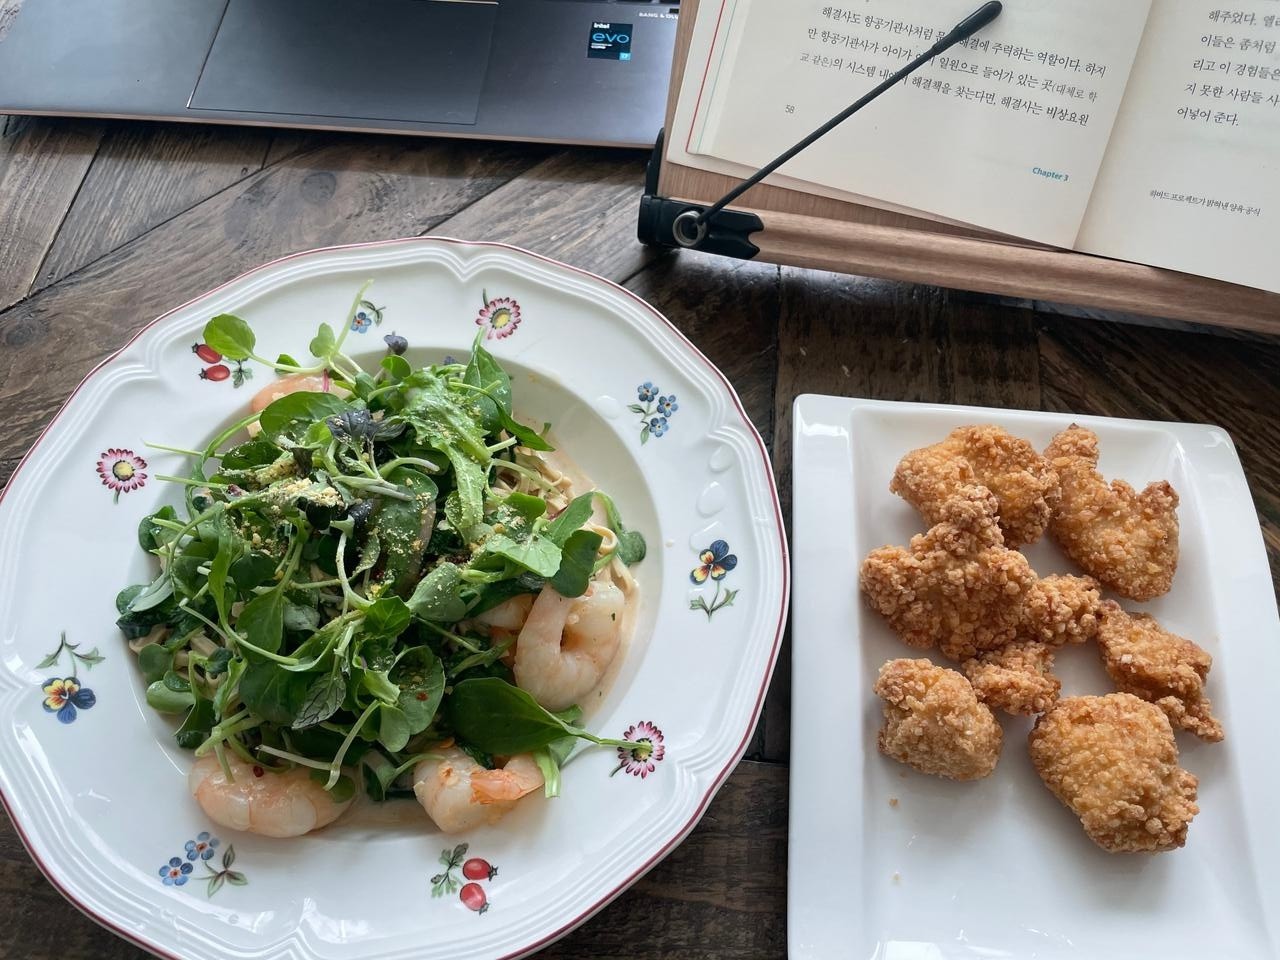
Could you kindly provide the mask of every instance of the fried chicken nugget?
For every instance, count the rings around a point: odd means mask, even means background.
[[[884,723],[878,735],[879,748],[886,756],[907,764],[924,773],[962,781],[981,779],[993,771],[999,758],[1003,733],[989,708],[979,702],[969,682],[959,672],[936,666],[927,659],[896,659],[882,665],[873,691],[884,700]]]
[[[958,427],[939,443],[912,451],[899,462],[889,488],[914,506],[931,526],[943,520],[943,504],[965,486],[982,485],[992,491],[998,501],[998,520],[1006,546],[1015,547],[1038,540],[1046,529],[1060,489],[1056,472],[1031,444],[994,425]]]
[[[1061,492],[1048,527],[1051,535],[1080,567],[1104,586],[1129,599],[1145,601],[1169,592],[1176,569],[1179,549],[1178,494],[1167,481],[1152,482],[1139,494],[1124,480],[1114,480],[1108,485],[1096,469],[1099,455],[1097,435],[1074,424],[1051,441],[1045,452],[1060,480]]]
[[[1221,722],[1212,716],[1212,705],[1204,695],[1204,685],[1212,663],[1212,657],[1192,641],[1165,630],[1149,615],[1128,613],[1112,600],[1103,605],[1098,646],[1105,668],[1119,690],[1135,695],[1161,708],[1175,727],[1189,731],[1207,741],[1219,742],[1225,737]]]
[[[1083,577],[1049,577],[1040,581],[1023,554],[1005,547],[996,519],[996,498],[986,487],[964,487],[943,507],[943,520],[924,534],[913,537],[908,548],[885,546],[871,552],[862,564],[860,581],[869,601],[908,645],[923,648],[937,647],[948,659],[960,662],[1015,641],[1039,641],[1055,644],[1088,640],[1096,630],[1097,584]]]
[[[1108,852],[1169,851],[1184,845],[1190,821],[1199,811],[1196,801],[1198,779],[1179,765],[1177,745],[1168,719],[1159,708],[1125,692],[1106,695],[1064,698],[1039,718],[1029,736],[1030,758],[1047,787],[1080,818],[1087,835]]]
[[[1045,642],[1011,644],[966,661],[962,668],[979,699],[993,709],[1000,709],[1010,714],[1031,716],[1047,711],[1057,699],[1061,688],[1061,681],[1051,673],[1055,650]]]
[[[913,537],[908,548],[885,546],[871,552],[862,564],[860,581],[872,605],[908,645],[923,648],[938,646],[946,657],[959,661],[1012,642],[1025,622],[1026,601],[1038,578],[1022,554],[1006,548],[996,520],[997,498],[983,486],[963,487],[942,508],[942,519],[926,533]]]

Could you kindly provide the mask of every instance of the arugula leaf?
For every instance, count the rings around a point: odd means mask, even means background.
[[[459,523],[460,532],[470,528],[482,520],[483,503],[486,486],[486,474],[484,468],[454,447],[447,447],[444,451],[454,470],[455,489],[459,500]]]
[[[273,662],[249,662],[245,667],[239,683],[238,692],[243,703],[256,718],[272,723],[290,726],[299,713],[307,694],[309,681],[306,675],[285,671]]]
[[[284,451],[265,437],[259,436],[234,447],[219,457],[221,470],[244,470],[268,465],[274,462]]]
[[[586,592],[593,574],[596,558],[603,539],[601,535],[593,531],[581,529],[571,533],[563,548],[561,562],[550,583],[555,590],[565,597],[578,597]]]
[[[267,593],[259,595],[245,605],[236,623],[236,630],[245,636],[246,640],[254,646],[272,653],[279,651],[282,640],[284,601],[280,590],[273,590]]]
[[[526,520],[530,522],[536,520],[545,514],[547,507],[546,501],[538,497],[512,491],[503,502]]]
[[[497,678],[477,678],[465,680],[457,684],[445,703],[449,723],[459,738],[472,747],[489,754],[509,756],[541,749],[566,736],[578,736],[583,732],[543,708],[525,691]]]
[[[590,520],[593,510],[593,493],[586,493],[575,498],[544,530],[544,535],[558,545],[563,546],[571,533],[577,530]]]
[[[485,541],[479,553],[482,556],[496,556],[507,560],[539,576],[548,577],[554,576],[561,565],[561,548],[546,537],[535,535],[524,543],[520,543],[502,534],[494,534]]]
[[[210,563],[210,569],[207,580],[210,594],[215,602],[220,620],[226,621],[229,606],[227,596],[226,583],[235,548],[235,543],[224,513],[221,509],[213,518],[211,531],[216,538],[217,550]]]
[[[516,420],[508,413],[499,408],[499,419],[501,427],[512,436],[516,438],[520,445],[532,450],[547,452],[557,449],[540,434]]]
[[[259,422],[264,434],[273,438],[284,432],[295,422],[315,423],[350,410],[352,406],[332,393],[320,392],[295,392],[281,397],[271,403],[262,411]]]
[[[486,395],[502,410],[510,415],[512,407],[512,394],[510,377],[496,360],[481,344],[485,331],[481,330],[474,341],[470,360],[464,372],[463,382],[485,391]]]
[[[203,332],[203,340],[208,346],[228,359],[235,361],[248,360],[256,345],[256,337],[246,322],[234,314],[221,314],[212,318],[206,325]]]
[[[462,583],[460,567],[447,561],[438,565],[419,582],[408,602],[408,606],[414,615],[424,620],[443,623],[457,622],[467,614],[466,605],[458,595],[458,590]]]

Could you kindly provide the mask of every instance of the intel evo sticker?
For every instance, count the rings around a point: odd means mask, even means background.
[[[632,24],[603,22],[593,22],[589,38],[588,51],[588,58],[629,61],[631,57]]]

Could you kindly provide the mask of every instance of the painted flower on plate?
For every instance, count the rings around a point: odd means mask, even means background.
[[[76,720],[78,710],[88,710],[96,704],[96,697],[91,689],[81,686],[75,677],[50,679],[42,687],[44,698],[43,705],[46,712],[55,713],[60,723],[69,724]]]
[[[624,733],[621,739],[639,744],[639,746],[628,748],[618,747],[619,763],[610,776],[622,771],[643,779],[655,771],[657,765],[665,756],[664,737],[662,731],[649,721],[643,721],[629,727]]]
[[[180,857],[171,857],[167,863],[159,868],[158,874],[162,879],[165,886],[180,886],[185,885],[193,869],[192,863],[183,861]]]
[[[520,305],[513,299],[507,297],[490,299],[486,292],[482,292],[484,305],[476,319],[477,326],[487,326],[486,339],[503,339],[514,333],[522,320]]]
[[[656,408],[658,413],[665,417],[669,417],[679,409],[675,394],[670,394],[672,395],[659,397]]]
[[[737,566],[737,557],[729,552],[729,546],[725,540],[717,540],[699,554],[699,564],[691,571],[690,578],[695,584],[705,583],[708,579],[717,581],[722,579]]]
[[[147,463],[143,458],[124,448],[110,448],[101,453],[97,465],[97,471],[103,484],[113,491],[117,502],[121,493],[141,489],[147,480]]]
[[[198,859],[207,861],[213,858],[216,848],[220,842],[217,837],[213,837],[208,831],[203,831],[194,839],[186,842],[185,847],[187,859],[193,861]]]
[[[650,382],[646,382],[637,388],[638,399],[643,403],[647,403],[655,399],[659,395],[656,387]]]

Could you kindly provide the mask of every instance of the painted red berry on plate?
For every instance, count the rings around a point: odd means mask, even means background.
[[[223,364],[216,364],[201,371],[199,375],[201,379],[213,381],[223,381],[229,378],[231,374],[229,367]]]
[[[204,363],[215,364],[222,360],[222,355],[208,345],[203,343],[197,343],[192,346],[192,350]]]
[[[488,908],[487,896],[481,886],[477,883],[472,882],[462,886],[460,893],[460,899],[467,908],[478,913],[484,913]]]
[[[482,880],[491,879],[497,875],[497,868],[493,866],[487,861],[481,858],[470,858],[463,864],[463,875],[470,880]]]

